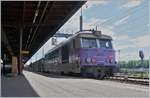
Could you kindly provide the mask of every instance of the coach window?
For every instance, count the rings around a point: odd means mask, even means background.
[[[82,48],[97,48],[97,44],[96,39],[86,38],[82,38]]]

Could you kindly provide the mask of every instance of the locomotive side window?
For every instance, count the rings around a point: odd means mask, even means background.
[[[101,40],[103,39],[99,40],[100,46],[101,48],[105,48],[112,49],[112,45],[111,40]]]
[[[82,38],[82,48],[97,48],[97,44],[96,39],[84,38]]]

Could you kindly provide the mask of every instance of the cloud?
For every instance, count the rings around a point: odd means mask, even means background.
[[[89,29],[95,29],[97,25],[98,30],[101,30],[103,34],[107,34],[108,35],[113,36],[114,32],[110,29],[114,27],[110,26],[105,26],[105,27],[100,24],[102,23],[108,20],[109,19],[105,19],[93,17],[94,18],[91,18],[87,20],[84,20],[83,18],[83,29],[86,29],[84,30]],[[76,14],[71,17],[67,23],[65,23],[65,25],[60,28],[62,29],[58,30],[61,32],[74,33],[78,31],[79,31],[79,23],[80,9]]]
[[[129,0],[127,3],[122,6],[122,8],[130,8],[138,6],[142,3],[142,0]]]
[[[97,25],[97,30],[99,30],[103,32],[101,33],[108,35],[113,36],[114,32],[110,29],[112,27],[108,26],[105,26],[105,27],[101,25],[101,22],[107,21],[107,19],[93,18],[90,19],[90,20],[83,23],[83,28],[86,29],[95,29]]]
[[[115,44],[114,43],[114,48],[117,50],[121,50],[133,47],[133,45],[128,43],[124,44],[117,44],[119,45]]]
[[[95,18],[94,17],[89,20],[91,23],[92,24],[94,24],[92,25],[99,23],[97,22],[101,22],[105,21],[105,19]]]
[[[65,24],[58,30],[61,32],[74,33],[78,31],[79,31],[80,27],[79,29],[80,26],[80,22],[79,20],[80,14],[80,8]],[[83,30],[85,26],[86,27],[90,27],[87,29],[92,29],[94,26],[94,29],[96,25],[94,24],[98,24],[102,22],[106,21],[106,19],[92,18],[91,17],[90,22],[84,21],[84,16],[83,18]],[[101,5],[105,5],[109,2],[106,0],[101,0],[99,1],[87,1],[86,4],[81,8],[85,9],[89,9],[89,8]]]
[[[80,14],[80,10],[79,9],[75,15],[74,15],[61,27],[59,31],[61,32],[74,33],[78,31],[79,31],[79,27],[80,23],[79,18]],[[94,27],[94,30],[96,26],[100,27],[102,22],[104,22],[108,20],[109,19],[103,19],[94,17],[90,19],[86,20],[85,21],[83,16],[83,29],[93,29]],[[110,28],[112,27],[108,27],[106,28]],[[104,27],[103,28],[104,30]]]
[[[141,48],[150,47],[149,45],[150,45],[149,43],[150,41],[149,37],[150,39],[150,34],[148,34],[146,35],[141,36],[134,38],[130,38],[130,37],[126,35],[120,36],[114,36],[114,38],[116,42],[119,41],[123,41],[126,43],[124,44],[118,44],[114,43],[114,45],[115,49],[119,49],[123,50],[121,49],[133,48],[137,48],[137,49]]]
[[[129,39],[129,36],[127,35],[117,35],[113,37],[115,38],[114,39],[115,41],[119,41],[124,40],[124,41]]]
[[[105,27],[101,27],[101,30],[103,34],[110,35],[113,39],[114,33],[111,29]]]
[[[127,61],[130,60],[139,60],[140,59],[139,54],[139,50],[143,50],[144,54],[144,59],[149,59],[150,58],[149,53],[150,53],[149,49],[145,47],[145,48],[140,49],[138,48],[131,49],[125,50],[120,50],[120,54],[117,49],[116,52],[116,57],[117,61],[118,59]]]
[[[83,5],[83,9],[89,9],[89,8],[101,5],[105,5],[109,3],[108,0],[98,0],[96,1],[87,1],[87,3],[85,5],[84,7]]]
[[[146,34],[148,35],[142,35],[144,36],[137,37],[133,39],[130,39],[130,43],[131,41],[135,46],[136,47],[142,48],[143,47],[148,47],[150,44],[149,45],[150,39],[150,34]]]
[[[136,60],[134,59],[138,60],[139,59],[138,52],[138,51],[131,52],[121,51],[120,52],[120,56],[117,51],[116,56],[118,57],[115,59],[122,61]]]
[[[122,24],[127,23],[127,19],[131,16],[127,16],[119,20],[114,23],[114,26],[117,26]]]
[[[105,19],[92,17],[92,18],[86,21],[83,21],[84,25],[87,26],[85,25],[92,26],[101,26],[101,23],[107,21],[109,19]]]

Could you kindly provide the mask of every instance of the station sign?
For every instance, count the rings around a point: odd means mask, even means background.
[[[22,49],[21,54],[29,54],[29,51],[23,50]]]

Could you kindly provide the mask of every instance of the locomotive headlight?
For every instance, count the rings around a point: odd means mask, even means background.
[[[96,59],[92,58],[91,62],[92,60],[92,63],[94,63],[96,62]]]
[[[111,57],[109,60],[109,63],[112,63],[113,61],[113,59]]]
[[[89,58],[86,58],[86,62],[89,63],[91,63],[91,58],[87,57]]]
[[[111,63],[113,63],[113,59],[111,59]]]
[[[79,64],[80,63],[80,59],[77,55],[75,58],[76,63]]]

